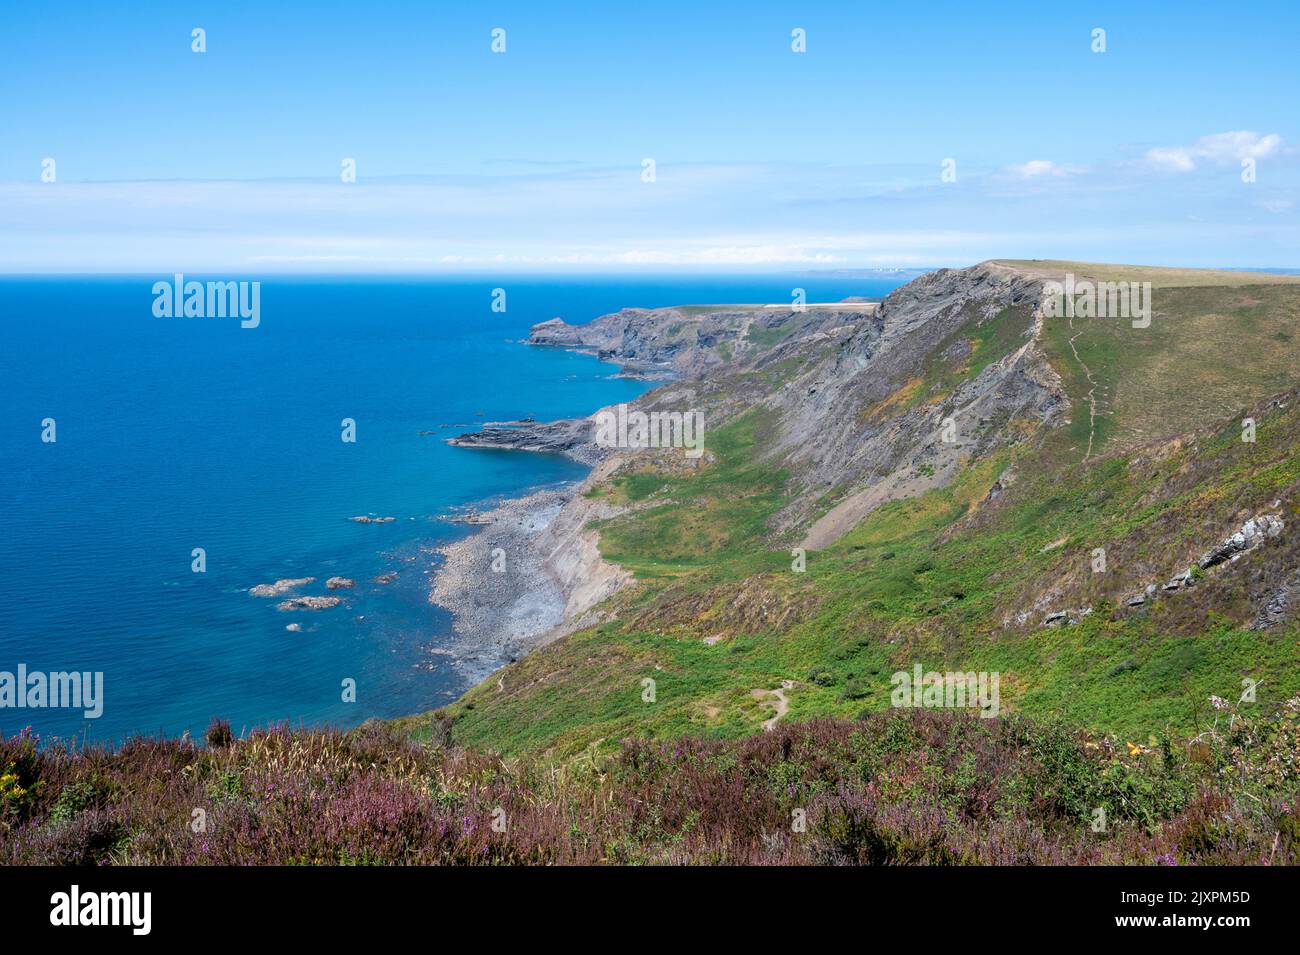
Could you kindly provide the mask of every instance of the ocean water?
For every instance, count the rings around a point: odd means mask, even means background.
[[[213,716],[227,718],[238,731],[275,722],[344,726],[438,707],[465,691],[471,677],[455,665],[450,616],[427,600],[435,547],[471,530],[440,518],[477,502],[582,478],[585,468],[563,457],[452,448],[440,440],[491,420],[577,416],[642,393],[648,385],[614,378],[615,367],[586,356],[518,344],[533,323],[558,316],[576,324],[622,307],[789,300],[792,287],[806,287],[810,301],[886,294],[900,280],[775,275],[758,277],[371,278],[261,277],[260,327],[241,329],[238,319],[154,318],[152,284],[168,277],[0,277],[0,671],[102,671],[104,714],[90,721],[79,710],[0,708],[0,733],[31,726],[44,736],[118,740],[131,733],[200,734]],[[317,577],[302,593],[320,594],[332,574],[356,580],[341,606],[317,612],[279,612],[279,598],[252,598],[247,588],[287,577]],[[347,520],[356,515],[394,516],[394,523],[364,525]],[[506,288],[507,311],[492,312],[492,288]],[[356,420],[356,443],[341,441],[343,418]],[[206,551],[206,573],[191,571],[193,548]],[[41,442],[45,418],[56,420],[57,442]],[[343,701],[343,680],[355,680],[356,702]],[[394,583],[379,585],[372,578],[393,571]]]

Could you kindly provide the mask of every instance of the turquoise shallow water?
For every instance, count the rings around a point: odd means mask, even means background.
[[[811,301],[887,293],[898,282],[810,276],[652,278],[375,279],[262,278],[260,327],[244,330],[235,319],[156,319],[151,288],[160,275],[132,278],[0,278],[0,582],[0,671],[103,671],[104,715],[87,721],[78,710],[0,708],[0,732],[32,725],[40,734],[114,740],[132,732],[200,733],[214,714],[230,719],[237,730],[274,721],[342,726],[429,709],[464,692],[465,680],[443,652],[453,639],[447,614],[427,601],[433,547],[467,531],[438,518],[472,502],[581,478],[586,469],[562,457],[453,449],[439,439],[487,420],[576,416],[641,393],[645,384],[611,378],[614,368],[590,357],[519,345],[532,323],[557,316],[579,323],[624,306],[788,300],[792,286],[806,287]],[[323,580],[336,574],[357,580],[342,606],[314,613],[284,613],[246,589],[281,578],[316,576],[306,593],[324,593]],[[357,525],[349,516],[394,515],[391,524]],[[356,443],[339,440],[344,417],[356,419]],[[495,287],[508,291],[505,314],[490,310]],[[206,550],[206,573],[191,572],[191,551]],[[57,443],[40,441],[45,418],[56,420]],[[342,680],[356,680],[356,702],[343,701]],[[398,575],[389,586],[371,582],[390,571]]]

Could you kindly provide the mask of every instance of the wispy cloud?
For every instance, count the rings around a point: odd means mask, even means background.
[[[1223,236],[1236,235],[1237,264],[1294,266],[1295,231],[1290,214],[1300,197],[1294,168],[1279,169],[1267,186],[1245,186],[1235,177],[1200,177],[1192,190],[1182,176],[1150,176],[1146,163],[1079,162],[1060,156],[980,169],[962,165],[956,182],[941,182],[938,163],[833,165],[815,162],[659,162],[655,182],[642,181],[640,165],[484,171],[474,175],[366,177],[353,184],[333,179],[267,179],[242,181],[0,182],[0,264],[16,271],[149,271],[252,270],[415,271],[473,269],[759,268],[958,264],[1004,256],[1115,259],[1174,264],[1217,264]],[[1278,134],[1228,133],[1157,153],[1169,169],[1284,153]]]
[[[1274,155],[1281,148],[1281,137],[1275,133],[1264,135],[1249,131],[1233,131],[1203,136],[1190,145],[1156,147],[1147,151],[1145,159],[1149,165],[1160,170],[1182,172],[1193,171],[1201,160],[1220,165],[1238,163],[1247,158],[1260,159]]]
[[[1087,171],[1085,167],[1076,165],[1062,165],[1049,160],[1031,160],[1022,164],[1005,167],[1004,172],[1014,178],[1028,180],[1033,179],[1058,178],[1080,174]]]

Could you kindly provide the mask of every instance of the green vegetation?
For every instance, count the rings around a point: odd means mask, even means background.
[[[771,348],[788,338],[795,331],[795,325],[787,324],[769,328],[760,327],[756,324],[751,324],[746,334],[746,340],[762,349]]]
[[[756,412],[751,412],[709,434],[709,447],[715,463],[697,474],[674,476],[646,471],[613,479],[614,493],[626,501],[651,503],[650,507],[601,524],[601,553],[645,578],[672,576],[718,564],[771,565],[764,555],[755,553],[754,541],[765,536],[767,519],[784,503],[785,474],[752,461],[767,422]]]
[[[1194,574],[1192,587],[1129,609],[1125,597],[1188,569],[1198,554],[1277,498],[1292,503],[1300,486],[1300,401],[1257,407],[1256,401],[1296,384],[1300,356],[1285,336],[1300,303],[1295,286],[1165,288],[1147,330],[1112,320],[1048,320],[1041,341],[1073,404],[1070,426],[974,461],[948,486],[882,506],[829,550],[808,554],[803,574],[771,532],[772,519],[786,502],[787,474],[762,460],[776,421],[752,410],[710,434],[711,465],[693,474],[641,472],[616,476],[602,493],[640,507],[599,527],[603,555],[634,572],[639,585],[617,598],[617,620],[570,636],[512,665],[447,709],[460,742],[509,754],[546,751],[564,757],[613,747],[624,737],[668,739],[687,734],[726,738],[752,734],[773,715],[771,692],[789,681],[787,723],[825,717],[849,718],[890,707],[891,674],[919,662],[928,670],[999,672],[1002,710],[1138,741],[1193,734],[1205,726],[1208,696],[1237,699],[1244,679],[1259,680],[1260,706],[1300,696],[1300,643],[1295,626],[1248,630],[1256,607],[1245,583],[1269,566],[1300,565],[1300,545],[1291,534],[1225,573]],[[1031,316],[1021,307],[981,321],[975,316],[931,351],[918,378],[867,415],[936,400],[1024,343]],[[1092,389],[1098,404],[1091,459],[1080,467],[1090,428],[1085,397]],[[1259,420],[1256,443],[1240,441],[1240,418],[1249,412]],[[1093,549],[1105,548],[1109,568],[1092,573]],[[1065,609],[1071,622],[1044,628],[1045,615]],[[1006,487],[994,503],[987,496],[1000,476]],[[1288,504],[1288,525],[1300,515]]]
[[[439,742],[421,744],[376,724],[345,733],[279,727],[203,748],[188,739],[133,738],[123,746],[41,747],[28,734],[0,740],[0,766],[19,764],[31,796],[0,815],[0,865],[43,865],[758,864],[1033,864],[1294,865],[1300,848],[1294,785],[1300,711],[1284,707],[1227,714],[1192,747],[1164,737],[1144,745],[1121,743],[1019,718],[984,720],[965,714],[907,709],[848,721],[810,720],[736,740],[628,741],[565,763],[530,757],[508,760]],[[200,811],[206,827],[190,825]]]
[[[938,403],[961,383],[975,378],[990,365],[1008,355],[1026,342],[1025,336],[1032,324],[1032,310],[1027,306],[1006,309],[992,318],[975,314],[930,352],[924,365],[920,387],[914,386],[901,409],[906,410],[922,404]]]
[[[1086,397],[1091,390],[1097,402],[1093,455],[1118,438],[1122,444],[1142,443],[1198,430],[1294,384],[1300,364],[1300,345],[1290,334],[1300,320],[1300,297],[1294,284],[1239,288],[1169,288],[1153,292],[1154,314],[1149,328],[1134,328],[1127,319],[1045,319],[1045,344],[1056,368],[1061,372],[1075,409],[1067,437],[1079,461],[1087,444],[1089,425]],[[1093,382],[1088,381],[1080,362],[1092,373]]]

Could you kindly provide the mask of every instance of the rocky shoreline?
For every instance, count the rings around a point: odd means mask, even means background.
[[[453,627],[458,637],[455,655],[468,676],[477,679],[551,641],[598,620],[591,608],[626,585],[632,575],[600,558],[597,534],[586,526],[592,520],[614,516],[622,510],[584,497],[584,491],[607,474],[615,460],[599,465],[584,481],[563,488],[538,491],[475,512],[475,532],[437,549],[444,562],[433,575],[429,601],[453,613]]]
[[[547,490],[503,501],[491,510],[476,512],[476,532],[437,549],[444,561],[434,575],[429,600],[453,613],[458,655],[467,664],[486,666],[488,672],[528,651],[538,636],[562,623],[566,599],[558,584],[545,573],[535,543],[568,501],[572,490]]]
[[[448,444],[459,447],[501,450],[513,450],[564,455],[589,466],[597,466],[609,453],[595,444],[593,438],[594,433],[592,421],[586,418],[539,423],[531,421],[485,424],[481,429],[445,439]]]

